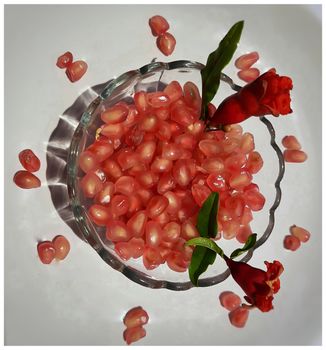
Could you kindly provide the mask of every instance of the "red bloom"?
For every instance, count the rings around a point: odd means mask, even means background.
[[[292,112],[290,105],[291,100],[290,95],[290,91],[293,87],[291,78],[284,76],[280,76],[277,74],[275,69],[271,69],[252,82],[246,85],[238,92],[228,97],[220,104],[210,121],[210,126],[214,126],[238,123],[243,121],[251,116],[261,116],[271,114],[274,116],[285,115]]]
[[[246,294],[245,298],[248,303],[258,308],[263,312],[267,312],[273,309],[272,300],[273,302],[273,295],[277,293],[280,288],[280,282],[279,277],[284,269],[282,265],[279,261],[275,261],[272,263],[265,261],[267,267],[267,271],[255,268],[243,262],[236,262],[224,256],[225,261],[230,269],[232,276]]]

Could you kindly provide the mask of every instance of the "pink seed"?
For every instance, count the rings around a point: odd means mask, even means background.
[[[159,194],[163,194],[166,193],[166,192],[174,189],[176,185],[176,183],[173,176],[172,176],[170,172],[167,172],[162,175],[158,183],[157,187],[157,191]],[[172,166],[172,161],[171,164]]]
[[[151,162],[153,158],[156,148],[156,142],[154,141],[146,141],[142,143],[137,147],[136,152],[138,154],[141,161],[147,164]]]
[[[169,106],[171,102],[168,96],[168,95],[163,92],[153,92],[147,94],[147,101],[150,106],[154,108],[168,107]]]
[[[250,133],[244,133],[241,140],[240,148],[242,151],[243,152],[247,154],[248,153],[254,150],[255,146],[254,142],[254,138],[252,134]]]
[[[243,70],[250,68],[253,64],[257,62],[259,58],[259,56],[258,52],[249,52],[251,53],[245,54],[237,58],[235,62],[235,65],[238,69]]]
[[[115,193],[120,193],[125,195],[128,196],[132,194],[139,189],[139,184],[135,181],[133,177],[129,176],[122,176],[116,181],[115,186]]]
[[[140,157],[138,153],[136,153],[129,149],[123,149],[125,150],[121,150],[117,157],[117,160],[123,171],[131,168],[136,165],[140,161]]]
[[[227,198],[226,199],[224,202],[224,207],[232,212],[232,217],[235,219],[242,217],[245,205],[245,203],[241,195],[237,194],[233,194]]]
[[[249,310],[245,308],[240,306],[229,313],[229,319],[232,325],[238,328],[243,328],[245,325],[248,319],[249,315]]]
[[[169,203],[169,204],[166,210],[170,214],[176,214],[181,207],[181,200],[174,192],[168,191],[164,193],[164,196],[168,199]]]
[[[205,127],[205,123],[203,121],[199,120],[200,121],[197,121],[192,124],[188,125],[187,129],[189,133],[193,135],[195,138],[199,139],[202,135],[204,131]]]
[[[146,269],[151,270],[159,266],[163,261],[159,251],[158,248],[152,247],[146,247],[143,254],[143,263]]]
[[[171,270],[175,271],[176,272],[184,272],[187,270],[189,263],[189,261],[185,260],[185,259],[182,253],[178,251],[172,251],[167,255],[166,260],[167,264]]]
[[[297,163],[301,163],[305,161],[308,158],[306,153],[304,151],[296,150],[286,150],[283,152],[284,160],[287,162]]]
[[[246,225],[244,226],[240,226],[240,227],[236,236],[236,239],[241,243],[245,243],[249,237],[252,233],[252,231],[250,225]]]
[[[304,228],[294,225],[293,224],[290,228],[290,231],[292,235],[296,237],[302,242],[307,242],[310,238],[310,233],[306,230]]]
[[[153,247],[158,247],[160,244],[162,240],[162,230],[160,224],[155,221],[148,221],[146,225],[145,231],[146,233],[146,246]]]
[[[101,226],[105,226],[111,217],[110,212],[109,214],[108,208],[100,205],[94,204],[89,209],[89,215],[91,219],[96,225]]]
[[[91,152],[87,150],[81,153],[78,160],[79,166],[83,171],[84,173],[88,173],[90,171],[98,169],[99,165],[99,162],[96,156]]]
[[[179,224],[175,222],[170,222],[164,226],[163,229],[162,239],[167,242],[176,242],[180,236],[181,230],[181,228]]]
[[[153,112],[153,113],[159,120],[164,121],[168,119],[170,115],[170,110],[168,108],[162,107],[161,108],[155,109]]]
[[[153,36],[158,36],[166,32],[170,27],[166,19],[163,17],[159,15],[158,15],[151,17],[149,20],[149,24]]]
[[[129,243],[129,247],[131,255],[131,257],[135,258],[136,259],[142,256],[145,248],[145,243],[143,239],[141,238],[137,238],[133,237],[128,243]]]
[[[262,209],[265,203],[265,199],[263,195],[258,191],[254,189],[243,192],[245,193],[244,194],[244,197],[246,204],[252,211],[258,211]]]
[[[260,73],[259,69],[255,68],[250,68],[248,69],[242,70],[237,73],[238,77],[242,80],[248,83],[253,81],[259,77]]]
[[[173,164],[171,160],[159,157],[156,157],[152,163],[151,166],[151,170],[156,173],[164,173],[169,172],[172,168],[172,164]]]
[[[183,222],[181,228],[181,237],[185,239],[186,240],[188,240],[200,236],[196,227],[190,220],[187,220]]]
[[[162,141],[169,141],[172,135],[171,129],[169,123],[162,120],[163,121],[159,121],[158,128],[156,135],[157,138]]]
[[[91,172],[88,172],[83,178],[80,183],[80,186],[83,192],[85,197],[90,198],[92,198],[103,189],[103,184],[99,178],[95,173]]]
[[[146,330],[141,326],[136,326],[138,327],[129,328],[125,329],[123,333],[123,337],[126,343],[129,345],[134,342],[136,342],[142,338],[146,336]]]
[[[106,110],[101,114],[101,118],[105,123],[109,124],[113,124],[120,123],[124,121],[128,115],[129,111],[127,107],[124,105],[117,105],[113,107]]]
[[[114,146],[109,143],[104,141],[98,141],[94,143],[89,147],[88,146],[88,150],[92,152],[95,156],[98,161],[98,162],[102,162],[113,154],[114,150]]]
[[[230,187],[234,188],[232,189],[240,190],[247,186],[251,183],[252,179],[252,175],[248,172],[244,171],[239,172],[241,173],[235,173],[230,177],[229,182]]]
[[[185,133],[180,135],[175,138],[175,143],[183,148],[187,150],[191,150],[192,151],[196,145],[196,141],[197,142],[194,136],[189,133]]]
[[[231,138],[227,138],[223,140],[222,140],[221,144],[223,148],[223,151],[230,154],[231,153],[237,151],[238,151],[241,140],[237,139],[239,138],[229,137]]]
[[[236,294],[230,291],[224,291],[226,292],[222,292],[219,296],[220,304],[229,311],[231,311],[237,308],[241,305],[241,298]]]
[[[144,131],[140,130],[139,125],[136,125],[132,127],[125,133],[125,139],[124,137],[125,143],[129,146],[137,146],[142,142],[144,135]]]
[[[144,91],[139,91],[134,94],[134,101],[138,112],[144,114],[148,112],[150,108],[150,107],[147,101],[146,94]]]
[[[182,126],[188,126],[194,123],[195,121],[195,119],[191,113],[187,108],[182,106],[178,106],[171,111],[171,120],[175,121],[176,122]]]
[[[180,146],[174,143],[169,143],[164,145],[163,144],[162,154],[162,158],[170,160],[175,160],[180,159],[181,154],[182,152]]]
[[[129,242],[117,242],[114,247],[115,252],[119,255],[120,258],[126,261],[130,259],[131,257],[130,245]]]
[[[127,227],[130,233],[135,237],[142,237],[145,231],[145,228],[147,220],[147,216],[145,211],[139,211],[133,215],[128,221],[127,223]]]
[[[246,206],[245,206],[241,220],[241,225],[248,225],[253,219],[252,213],[250,208]]]
[[[113,242],[125,242],[129,240],[131,236],[131,235],[125,223],[121,221],[115,220],[110,220],[107,225],[106,236],[107,239]]]
[[[144,325],[148,323],[149,317],[146,311],[140,306],[139,306],[129,310],[126,314],[123,320],[123,322],[127,328],[130,328]]]
[[[225,180],[222,175],[213,173],[208,176],[206,181],[209,188],[214,192],[220,192],[226,190],[226,185]]]
[[[159,123],[159,119],[153,114],[154,115],[149,115],[145,116],[139,124],[139,129],[146,132],[154,132],[158,129]]]
[[[163,226],[171,221],[170,215],[168,214],[166,210],[164,210],[161,214],[155,217],[154,220],[162,226]]]
[[[103,166],[102,168],[108,177],[109,177],[114,180],[115,180],[121,177],[122,175],[122,171],[118,163],[115,161],[111,159],[108,159],[103,162]]]
[[[227,221],[223,223],[223,238],[228,240],[232,239],[236,237],[238,233],[240,228],[240,224],[236,221]]]
[[[166,32],[164,33],[159,35],[156,42],[158,49],[166,56],[168,56],[172,54],[175,48],[176,42],[176,40],[173,35],[168,32]]]
[[[286,235],[284,238],[283,244],[284,248],[292,251],[296,251],[299,248],[301,244],[299,238],[293,235]]]
[[[172,81],[164,88],[164,92],[169,98],[171,102],[172,103],[176,101],[180,98],[182,97],[183,93],[181,85],[176,81]]]
[[[285,136],[282,140],[282,144],[285,148],[295,150],[299,150],[301,149],[301,145],[295,136],[291,135],[287,136]]]
[[[115,124],[107,124],[101,128],[101,134],[111,139],[120,139],[123,135],[125,133],[125,129],[123,124],[122,123],[119,123]]]
[[[210,195],[211,191],[207,186],[198,184],[194,184],[191,188],[192,194],[193,197],[198,206],[201,207],[208,197]]]
[[[114,184],[111,182],[105,182],[101,191],[98,193],[97,194],[94,199],[95,203],[100,204],[106,206],[109,204],[113,196],[114,192]]]
[[[120,216],[125,214],[128,212],[129,204],[129,200],[127,196],[123,195],[115,195],[112,199],[110,205],[111,210],[112,214],[116,216]]]
[[[147,207],[147,214],[150,218],[154,218],[163,213],[164,210],[168,207],[169,203],[168,199],[167,198],[163,196],[157,195],[158,196],[153,196],[150,200]]]
[[[204,169],[209,173],[220,174],[222,173],[224,169],[224,165],[222,160],[218,158],[209,158],[211,159],[204,160],[201,166]]]
[[[217,141],[215,140],[201,140],[198,145],[200,150],[208,157],[214,157],[218,155],[221,151],[222,150]]]
[[[252,174],[256,174],[263,166],[263,160],[259,152],[254,151],[249,153],[247,162],[246,167],[248,171]]]
[[[148,202],[153,196],[153,191],[149,190],[151,189],[140,188],[136,193],[138,195],[142,202],[143,206],[147,207]]]
[[[151,188],[155,185],[156,185],[159,179],[159,176],[153,172],[149,171],[144,171],[137,174],[137,180],[141,186],[142,186],[145,188]]]

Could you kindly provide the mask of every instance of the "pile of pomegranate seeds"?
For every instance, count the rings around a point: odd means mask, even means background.
[[[306,243],[310,238],[310,234],[308,231],[301,227],[294,225],[293,224],[290,228],[290,235],[286,235],[283,242],[284,248],[289,250],[296,251],[301,245],[301,243]]]
[[[40,242],[37,246],[38,255],[40,259],[43,264],[50,264],[53,260],[54,259],[61,260],[65,259],[68,254],[70,250],[70,244],[68,240],[63,236],[62,235],[58,235],[52,241],[46,241]]]
[[[222,236],[226,239],[236,238],[243,243],[251,233],[249,224],[253,218],[252,211],[258,211],[263,208],[265,200],[257,185],[252,183],[253,175],[263,167],[263,159],[255,149],[254,140],[252,133],[243,133],[241,125],[230,125],[227,131],[204,132],[205,125],[199,118],[201,99],[197,86],[188,81],[182,88],[177,81],[172,81],[163,91],[147,93],[143,91],[135,92],[133,104],[121,102],[102,112],[101,117],[103,124],[94,143],[82,152],[79,159],[79,166],[85,174],[79,183],[84,195],[92,201],[89,211],[89,216],[95,225],[106,227],[106,239],[115,243],[115,251],[124,260],[142,257],[144,265],[149,271],[165,263],[173,270],[179,272],[186,271],[190,262],[193,248],[183,246],[186,241],[199,235],[196,228],[197,217],[200,207],[212,191],[219,192],[220,198],[218,216],[218,239]]]
[[[258,52],[250,52],[252,53],[245,54],[237,58],[235,62],[235,66],[240,70],[237,74],[240,79],[248,83],[254,80],[259,77],[260,73],[259,69],[250,67],[259,60],[259,56]]]
[[[41,182],[38,177],[31,173],[38,171],[40,168],[40,162],[39,158],[35,155],[33,151],[29,149],[25,149],[19,153],[18,157],[21,164],[26,170],[21,170],[15,173],[13,180],[15,184],[19,187],[24,189],[28,189],[37,188],[41,186]]]
[[[243,328],[245,325],[248,319],[249,315],[249,310],[241,305],[241,299],[238,295],[233,292],[229,291],[226,291],[221,293],[219,297],[220,303],[221,305],[229,311],[229,319],[232,325],[238,328]]]
[[[149,317],[146,311],[142,307],[138,306],[129,310],[126,314],[123,320],[124,324],[125,324],[126,328],[123,334],[123,337],[126,343],[129,345],[132,343],[137,341],[146,336],[146,330],[142,327],[148,323]]]
[[[161,16],[157,15],[152,17],[149,20],[149,25],[151,29],[153,36],[157,37],[156,44],[160,51],[166,56],[168,56],[172,54],[174,50],[176,43],[176,41],[173,35],[166,31],[170,28],[169,24],[165,18]]]
[[[305,152],[301,150],[301,145],[295,136],[291,135],[289,136],[285,136],[282,140],[282,144],[287,149],[283,151],[284,160],[287,162],[297,163],[301,163],[305,161],[308,157],[306,153]]]
[[[62,55],[58,57],[56,65],[61,69],[65,69],[66,68],[65,72],[68,78],[71,82],[75,82],[81,79],[81,78],[86,72],[88,68],[87,62],[80,60],[73,62],[73,56],[71,52],[67,52]]]

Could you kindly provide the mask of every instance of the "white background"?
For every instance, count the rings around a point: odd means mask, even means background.
[[[321,76],[321,7],[315,7],[312,11],[303,6],[171,6],[50,6],[16,6],[5,6],[5,299],[5,345],[122,345],[122,317],[129,308],[142,304],[150,316],[150,323],[146,326],[147,336],[137,344],[146,345],[321,345]],[[305,164],[288,164],[283,184],[284,196],[278,212],[275,230],[269,241],[259,250],[251,261],[253,265],[263,267],[263,260],[280,259],[286,268],[281,278],[282,290],[275,296],[274,311],[264,314],[253,310],[245,328],[238,330],[229,324],[226,311],[218,303],[218,294],[229,289],[244,295],[231,279],[218,286],[181,292],[147,289],[132,282],[105,264],[94,251],[77,237],[60,218],[53,207],[45,179],[46,162],[45,153],[47,142],[61,115],[85,89],[129,70],[140,67],[156,56],[160,60],[168,60],[156,48],[147,23],[149,16],[160,14],[166,17],[177,40],[176,50],[171,59],[191,59],[204,63],[208,55],[232,24],[241,19],[245,19],[245,27],[237,55],[254,50],[260,51],[261,59],[257,66],[262,71],[274,66],[282,74],[292,76],[294,83],[292,116],[273,120],[279,140],[286,134],[296,134],[310,158]],[[39,175],[44,184],[39,190],[22,191],[12,183],[13,174],[21,168],[17,155],[23,148],[32,148],[41,157],[42,167]],[[40,264],[36,251],[37,240],[51,239],[58,234],[64,234],[71,242],[71,254],[62,262],[48,266]],[[69,49],[77,59],[85,59],[89,65],[88,73],[78,82],[71,85],[63,71],[55,67],[56,57]],[[311,230],[311,240],[295,253],[283,250],[282,241],[290,226],[294,223]],[[235,67],[231,63],[225,72],[235,77]]]

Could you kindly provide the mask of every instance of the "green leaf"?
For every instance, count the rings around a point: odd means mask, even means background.
[[[197,220],[197,228],[201,237],[210,237],[215,238],[218,232],[217,221],[216,217],[217,217],[218,206],[219,198],[219,194],[216,192],[212,192],[206,200],[202,206],[199,212]]]
[[[194,249],[192,256],[191,263],[190,262],[188,273],[189,271],[189,277],[192,283],[196,286],[198,286],[198,280],[199,276],[207,270],[208,266],[214,263],[216,257],[216,253],[214,251],[210,250],[205,247],[204,247],[199,246]]]
[[[222,249],[213,241],[209,238],[203,237],[197,237],[192,239],[191,239],[186,242],[185,245],[194,245],[198,246],[205,247],[218,254],[219,254],[222,258],[224,254]]]
[[[219,45],[217,49],[208,56],[207,62],[205,67],[201,70],[202,82],[202,119],[207,120],[207,106],[209,102],[213,99],[219,87],[220,83],[220,79],[221,73],[224,68],[231,60],[239,42],[244,24],[244,21],[239,21],[233,25],[226,35],[222,40]]]
[[[246,241],[244,246],[241,248],[237,249],[234,251],[232,253],[230,257],[232,259],[242,254],[250,249],[254,246],[256,242],[257,234],[251,234]]]

